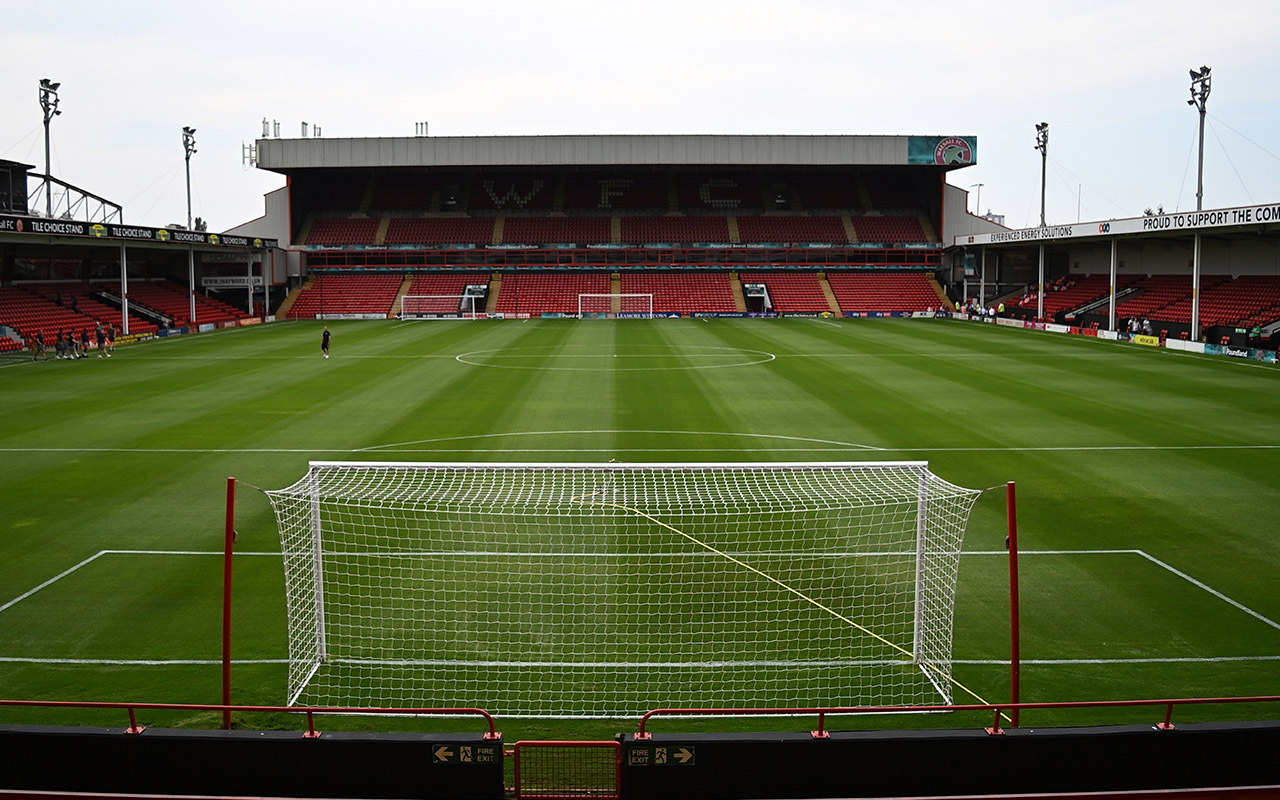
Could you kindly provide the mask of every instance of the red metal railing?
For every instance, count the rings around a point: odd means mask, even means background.
[[[923,712],[994,712],[994,724],[986,731],[993,735],[1002,735],[1001,718],[1004,711],[1015,712],[1028,709],[1070,709],[1148,707],[1165,707],[1164,721],[1155,726],[1162,730],[1173,730],[1172,716],[1174,707],[1192,705],[1258,703],[1280,703],[1280,696],[1167,699],[1116,701],[1099,701],[1020,703],[943,706],[841,707],[728,709],[724,708],[688,709],[654,709],[642,717],[636,739],[649,739],[652,734],[647,731],[648,722],[652,717],[715,716],[795,716],[818,715],[818,727],[812,734],[814,738],[826,738],[830,735],[825,726],[827,715]]]
[[[315,714],[336,715],[385,715],[448,716],[471,715],[484,717],[489,729],[483,738],[494,740],[499,738],[494,719],[487,711],[477,708],[379,708],[357,707],[312,707],[304,708],[284,706],[243,706],[188,704],[24,700],[0,700],[0,707],[111,709],[127,710],[131,724],[126,732],[133,734],[141,733],[146,727],[138,724],[136,714],[138,710],[153,711],[216,711],[228,715],[232,712],[305,714],[307,719],[307,729],[302,738],[319,738],[322,732],[315,730],[314,719]]]

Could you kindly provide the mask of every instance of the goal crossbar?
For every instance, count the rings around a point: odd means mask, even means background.
[[[318,461],[294,486],[267,492],[280,526],[285,566],[290,648],[290,705],[406,705],[447,702],[529,717],[618,717],[658,707],[925,705],[951,702],[951,633],[960,544],[977,491],[952,485],[929,471],[927,462],[659,463],[652,464],[387,462]]]
[[[461,294],[457,295],[406,295],[401,299],[400,319],[434,319],[457,318],[473,318],[483,313],[480,303],[486,300],[482,295]]]

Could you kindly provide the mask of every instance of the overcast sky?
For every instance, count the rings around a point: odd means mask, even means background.
[[[261,136],[263,117],[279,121],[283,137],[297,137],[302,121],[322,126],[324,138],[412,136],[417,122],[428,120],[430,135],[673,134],[819,134],[976,135],[977,165],[950,173],[953,185],[981,184],[981,208],[1005,215],[1011,228],[1039,224],[1040,154],[1034,149],[1036,122],[1050,123],[1046,214],[1049,224],[1135,216],[1160,204],[1167,211],[1195,209],[1197,111],[1190,105],[1190,68],[1213,67],[1205,162],[1205,208],[1280,202],[1280,9],[1273,0],[1056,2],[864,2],[860,0],[451,0],[283,3],[227,1],[210,4],[123,2],[93,4],[46,0],[5,14],[0,33],[0,157],[44,167],[42,118],[37,89],[40,77],[60,81],[61,114],[52,123],[52,174],[124,206],[124,221],[156,227],[187,219],[181,128],[196,127],[197,150],[191,161],[193,213],[219,232],[262,215],[264,193],[283,185],[283,178],[241,164],[241,145]]]

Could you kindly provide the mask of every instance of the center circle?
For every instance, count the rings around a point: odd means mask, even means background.
[[[682,371],[751,366],[776,360],[776,355],[763,351],[729,347],[697,346],[676,348],[663,345],[622,345],[612,348],[590,345],[569,345],[471,351],[454,356],[457,362],[474,366],[507,369],[553,371],[609,371],[618,372],[641,371]],[[663,364],[656,361],[673,362]]]

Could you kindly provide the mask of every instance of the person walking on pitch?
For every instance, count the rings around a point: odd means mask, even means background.
[[[322,350],[324,358],[329,358],[330,341],[331,335],[329,328],[325,326],[322,337]]]

